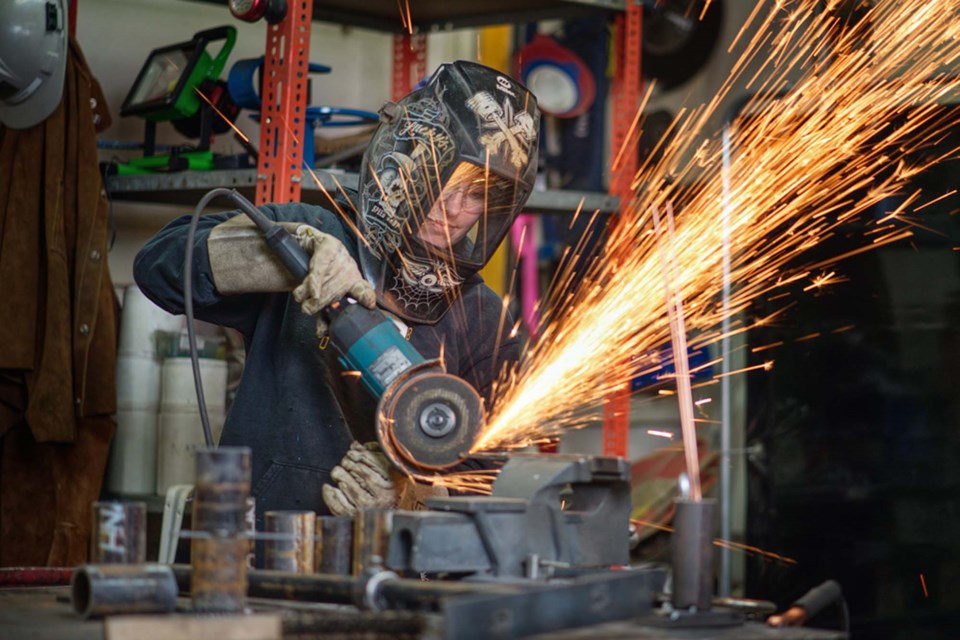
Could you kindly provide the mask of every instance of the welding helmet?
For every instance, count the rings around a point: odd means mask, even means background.
[[[459,292],[461,284],[484,266],[496,249],[529,196],[536,175],[540,113],[534,96],[522,85],[497,70],[473,62],[461,61],[441,65],[424,85],[396,103],[390,103],[381,110],[381,122],[364,155],[359,178],[359,229],[362,236],[360,251],[363,274],[376,288],[380,305],[406,321],[432,324],[440,319]]]
[[[38,124],[51,115],[60,102],[63,89],[67,51],[67,40],[65,0],[3,0],[0,4],[0,122],[13,129],[26,129]]]

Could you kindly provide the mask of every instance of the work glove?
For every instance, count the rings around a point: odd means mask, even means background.
[[[335,485],[324,485],[322,489],[323,500],[333,515],[353,515],[364,509],[386,508],[421,509],[427,498],[449,495],[445,488],[416,483],[393,469],[376,442],[364,444],[353,442],[342,460],[330,473]]]
[[[306,224],[290,222],[279,223],[290,233],[296,237],[302,248],[311,254],[308,266],[308,274],[300,284],[268,247],[261,232],[246,216],[238,215],[217,225],[212,229],[207,241],[209,261],[215,286],[221,295],[291,291],[305,313],[317,316],[317,337],[323,337],[327,331],[326,319],[318,312],[333,302],[347,295],[370,309],[376,305],[376,291],[362,278],[356,263],[342,243],[334,237]]]
[[[296,236],[301,246],[311,254],[308,273],[302,283],[293,290],[293,297],[301,306],[302,311],[308,315],[316,315],[316,329],[317,337],[321,338],[326,335],[328,328],[326,320],[319,312],[331,304],[348,295],[364,306],[371,309],[376,306],[376,294],[374,288],[363,278],[355,261],[350,255],[345,246],[336,238],[307,225],[299,225],[296,230]]]

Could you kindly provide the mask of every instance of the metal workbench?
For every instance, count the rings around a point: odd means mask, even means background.
[[[69,605],[69,587],[0,588],[0,638],[7,640],[105,640],[103,620],[81,620]],[[532,640],[583,640],[599,638],[626,640],[841,640],[847,637],[843,633],[806,628],[789,628],[775,629],[756,622],[748,622],[743,626],[675,629],[650,625],[650,616],[631,621],[617,622],[528,637]],[[346,616],[355,615],[369,625],[371,616],[379,616],[388,627],[391,615],[397,619],[398,624],[408,621],[413,614],[398,612],[376,614],[328,605],[307,605],[300,603],[288,607],[277,601],[251,600],[251,609],[262,612],[283,612],[285,637],[300,639],[322,637],[320,633],[307,631],[300,622],[308,615],[320,620],[324,614],[343,620]],[[396,634],[365,631],[363,638],[394,638]],[[189,600],[183,599],[184,608],[189,606]],[[420,637],[433,637],[428,634]]]

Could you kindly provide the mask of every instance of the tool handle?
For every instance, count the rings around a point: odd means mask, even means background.
[[[808,618],[812,617],[834,602],[839,601],[842,597],[842,591],[840,586],[835,580],[828,580],[820,585],[810,590],[794,603],[793,606],[805,608]]]
[[[286,267],[297,279],[302,281],[307,275],[309,271],[309,255],[299,244],[295,236],[291,234],[282,226],[269,218],[236,190],[230,190],[229,195],[230,199],[252,220],[263,233],[268,245]]]

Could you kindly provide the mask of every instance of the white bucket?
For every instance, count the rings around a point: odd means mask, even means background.
[[[153,356],[155,352],[154,334],[158,331],[167,331],[178,332],[183,325],[184,317],[180,315],[172,315],[163,310],[147,299],[137,285],[130,285],[125,289],[121,319],[118,354],[130,355]]]
[[[198,448],[206,447],[199,413],[194,412],[160,412],[157,426],[157,434],[158,442],[156,468],[156,492],[162,496],[174,484],[195,484],[195,454]],[[223,410],[217,411],[210,410],[208,414],[214,442],[218,442],[224,421]]]
[[[162,412],[198,413],[198,406],[192,366],[190,358],[178,358],[165,358],[162,366],[160,404]],[[199,362],[205,402],[210,413],[223,412],[226,402],[227,374],[227,361],[201,358]]]
[[[120,494],[150,494],[155,493],[157,444],[157,414],[155,407],[150,409],[117,410],[117,430],[112,443],[105,483],[108,491]]]
[[[161,385],[161,362],[150,355],[142,355],[122,354],[117,357],[116,381],[117,385],[117,404],[118,410],[150,410],[155,414],[160,403]]]

